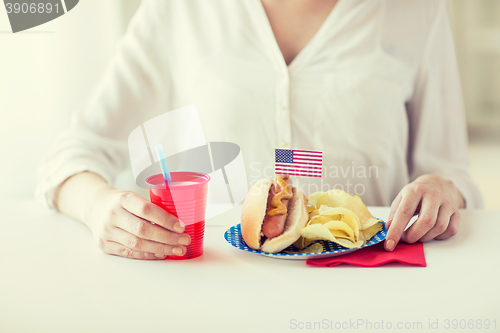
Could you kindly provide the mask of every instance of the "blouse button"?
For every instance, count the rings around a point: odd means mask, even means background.
[[[284,139],[281,143],[281,145],[283,148],[287,146],[287,143]]]

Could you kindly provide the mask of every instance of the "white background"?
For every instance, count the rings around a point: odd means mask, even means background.
[[[125,30],[124,22],[128,20],[128,9],[136,7],[139,1],[127,0],[125,9],[121,0],[83,0],[74,9],[57,19],[24,32],[12,34],[7,15],[2,3],[0,7],[0,173],[0,198],[32,197],[36,181],[35,166],[52,144],[58,133],[69,126],[71,114],[84,107],[113,54],[116,43]]]

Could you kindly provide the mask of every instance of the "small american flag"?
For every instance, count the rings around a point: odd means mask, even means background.
[[[322,152],[318,151],[284,149],[283,149],[275,149],[275,174],[282,174],[312,177],[321,177],[322,173]]]

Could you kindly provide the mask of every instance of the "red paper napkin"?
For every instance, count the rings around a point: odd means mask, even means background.
[[[307,259],[305,264],[317,266],[331,267],[343,264],[347,264],[364,267],[374,267],[386,264],[392,262],[397,262],[408,265],[414,265],[426,267],[426,263],[423,248],[423,243],[408,244],[399,242],[394,251],[390,252],[386,251],[383,246],[383,242],[382,242],[375,245],[361,249],[355,252],[344,255],[334,257],[318,259]]]

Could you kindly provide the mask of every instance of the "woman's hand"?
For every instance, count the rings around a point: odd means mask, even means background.
[[[432,175],[423,175],[404,187],[392,203],[387,225],[388,232],[385,244],[385,250],[392,251],[400,240],[407,243],[424,242],[434,239],[442,240],[451,237],[456,234],[459,228],[460,220],[459,208],[464,208],[464,201],[462,196],[455,186],[448,181],[438,176]],[[417,220],[405,232],[404,230],[410,220],[415,214],[419,214]]]
[[[82,221],[89,226],[100,248],[106,253],[134,259],[163,259],[168,255],[185,255],[186,247],[191,241],[189,235],[183,234],[184,228],[176,217],[166,212],[166,211],[133,192],[118,191],[110,186],[103,186],[95,195],[88,205]]]

